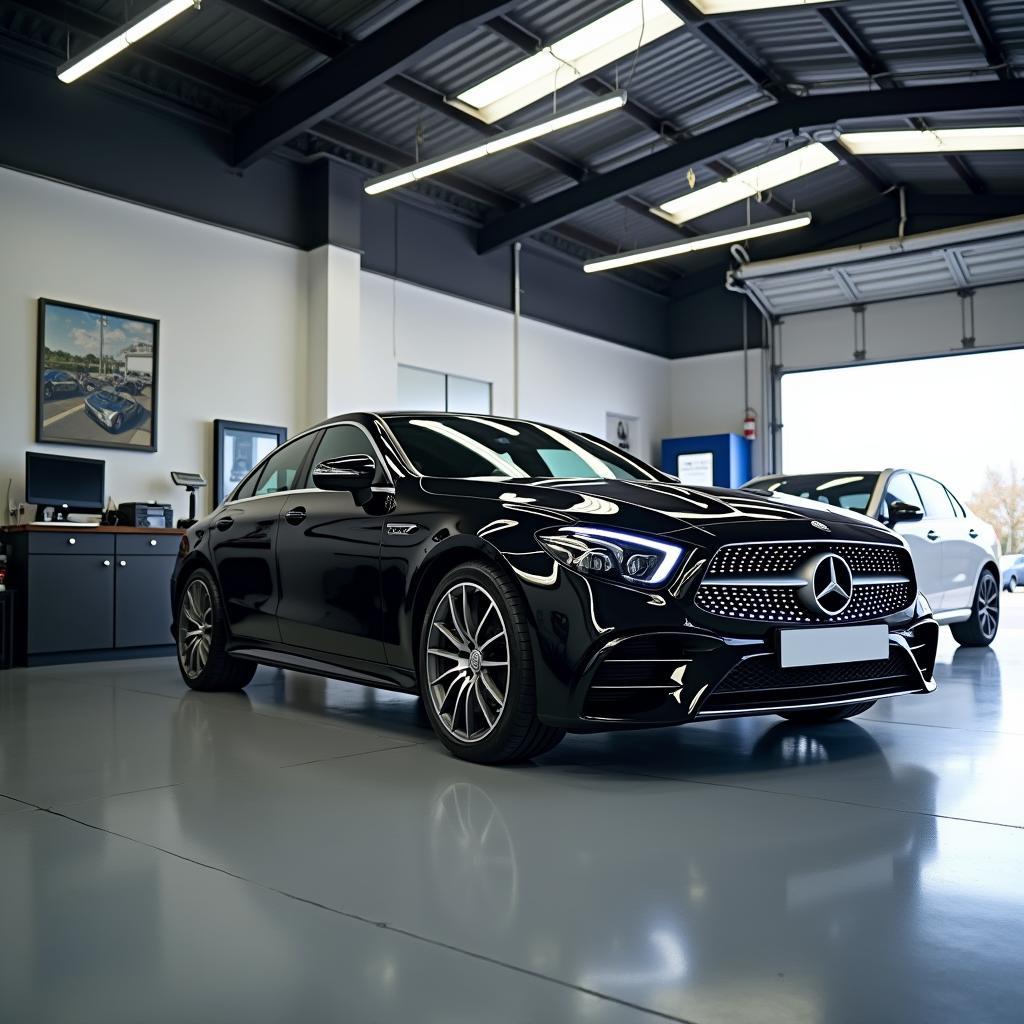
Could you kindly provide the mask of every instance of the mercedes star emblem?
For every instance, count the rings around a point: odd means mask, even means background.
[[[840,556],[830,553],[826,553],[808,561],[802,569],[801,574],[807,582],[801,589],[800,597],[807,608],[814,613],[832,617],[839,615],[847,609],[853,597],[853,575],[849,564]]]

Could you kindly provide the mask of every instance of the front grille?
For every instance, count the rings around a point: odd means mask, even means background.
[[[817,666],[782,669],[776,666],[771,656],[751,658],[738,664],[716,687],[716,693],[749,691],[754,690],[785,689],[820,685],[825,686],[858,681],[874,681],[882,679],[907,677],[907,671],[900,659],[892,657],[888,659]]]
[[[870,700],[918,689],[921,682],[905,656],[896,655],[883,660],[784,669],[778,668],[771,656],[755,657],[739,663],[715,688],[701,706],[699,715],[727,714],[742,711],[769,711],[774,708],[796,705],[830,704],[843,701]]]
[[[694,598],[697,607],[710,614],[724,618],[785,624],[807,624],[860,621],[888,616],[909,606],[916,595],[913,568],[909,552],[901,546],[865,543],[821,542],[738,544],[724,546],[713,557]],[[810,610],[800,599],[803,581],[794,578],[804,563],[815,555],[834,553],[845,559],[853,574],[853,591],[850,603],[841,614],[830,616]]]

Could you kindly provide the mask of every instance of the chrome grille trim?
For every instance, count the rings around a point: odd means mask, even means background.
[[[870,542],[823,541],[733,543],[723,546],[711,558],[694,598],[697,607],[710,614],[727,619],[785,624],[814,624],[850,622],[885,617],[910,607],[917,596],[910,553],[901,545]],[[850,604],[840,615],[830,616],[812,613],[798,597],[799,590],[807,581],[795,572],[807,559],[824,553],[833,553],[844,558],[852,569],[854,587]]]

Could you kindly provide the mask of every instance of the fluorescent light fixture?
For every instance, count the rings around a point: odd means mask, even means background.
[[[695,6],[704,14],[711,15],[736,13],[747,11],[788,7],[818,5],[828,2],[835,2],[835,0],[692,0]]]
[[[841,133],[838,139],[848,151],[855,155],[878,155],[882,154],[971,152],[1024,149],[1024,125],[997,127],[880,131]]]
[[[584,263],[584,272],[591,273],[616,269],[632,265],[732,244],[805,227],[813,221],[810,213],[798,213],[792,215],[738,228],[601,258]]]
[[[578,77],[590,74],[681,26],[684,22],[660,0],[631,0],[625,4],[456,96],[453,102],[474,114],[487,123],[492,123],[572,82]]]
[[[406,185],[423,178],[435,175],[459,166],[511,148],[620,108],[626,103],[626,94],[622,91],[608,94],[597,101],[572,111],[556,115],[534,125],[497,134],[483,143],[448,154],[369,180],[364,187],[365,193],[373,195]]]
[[[81,54],[69,60],[58,68],[57,75],[62,82],[69,84],[75,81],[189,8],[198,7],[198,0],[160,0],[129,21],[110,35],[96,42]]]
[[[821,143],[812,143],[742,172],[724,180],[686,194],[652,209],[657,214],[677,225],[765,192],[777,186],[838,163],[838,159]]]

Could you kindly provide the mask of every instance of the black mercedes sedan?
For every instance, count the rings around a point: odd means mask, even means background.
[[[173,631],[184,681],[195,690],[240,690],[261,662],[418,694],[438,736],[454,754],[472,761],[498,763],[532,758],[553,747],[565,733],[671,725],[734,716],[775,714],[804,723],[834,722],[861,713],[881,697],[930,692],[939,629],[918,590],[910,552],[898,534],[864,516],[779,494],[689,487],[601,440],[563,429],[515,419],[447,413],[351,414],[329,420],[287,441],[247,475],[224,502],[184,536],[172,581]]]

